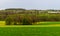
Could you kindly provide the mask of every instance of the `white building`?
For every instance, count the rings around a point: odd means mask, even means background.
[[[48,11],[48,13],[60,13],[59,11]]]

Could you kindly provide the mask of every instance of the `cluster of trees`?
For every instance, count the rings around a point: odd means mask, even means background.
[[[21,9],[17,8],[19,9],[13,8],[14,9],[9,8],[11,9],[0,10],[0,21],[6,21],[6,25],[32,25],[32,23],[44,21],[60,21],[60,13],[54,13],[56,14],[52,13],[48,13],[48,11],[60,11],[60,10],[31,10]]]
[[[47,21],[60,21],[60,14],[46,14],[34,15],[27,15],[23,14],[25,15],[12,16],[10,16],[6,19],[7,23],[7,24],[11,22],[11,24],[18,25],[23,25],[21,24],[26,25],[33,25],[31,24],[36,22],[40,22],[44,21],[42,22]]]
[[[50,14],[46,13],[48,14],[42,14],[39,16],[38,16],[40,21],[60,21],[60,14]]]
[[[11,15],[13,16],[8,16],[5,21],[6,21],[6,25],[32,25],[32,23],[36,22],[34,18],[34,16],[30,16],[24,15]]]

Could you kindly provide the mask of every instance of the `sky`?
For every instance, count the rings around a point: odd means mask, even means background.
[[[60,0],[0,0],[0,9],[13,8],[19,8],[32,9],[60,9]]]

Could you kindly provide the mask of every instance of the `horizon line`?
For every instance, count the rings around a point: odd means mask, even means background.
[[[37,9],[37,8],[21,8],[21,9],[26,9],[26,10],[60,10],[60,9],[55,9],[53,8],[51,9],[51,8],[48,8],[48,9],[42,9],[40,8],[40,9]],[[5,9],[12,9],[12,8],[0,8],[0,10],[5,10]],[[14,9],[14,8],[13,8]]]

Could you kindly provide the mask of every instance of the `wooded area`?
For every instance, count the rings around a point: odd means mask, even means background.
[[[35,9],[29,10],[21,8],[8,8],[10,9],[0,10],[0,21],[6,21],[6,25],[32,25],[32,23],[44,21],[60,21],[60,10],[50,10],[52,9],[46,10],[37,10]],[[49,12],[58,12],[56,13],[47,13]]]

